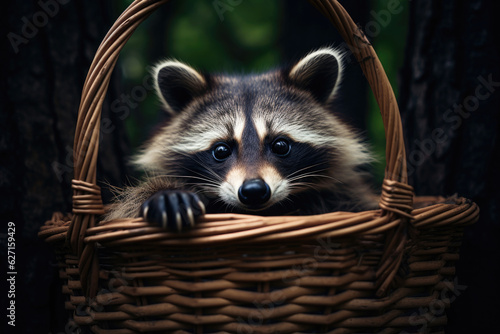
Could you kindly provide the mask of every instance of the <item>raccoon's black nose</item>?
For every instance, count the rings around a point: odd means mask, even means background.
[[[270,188],[264,180],[260,179],[251,179],[245,181],[239,189],[238,196],[241,202],[246,205],[253,206],[257,206],[261,205],[265,203],[270,199],[271,193]]]

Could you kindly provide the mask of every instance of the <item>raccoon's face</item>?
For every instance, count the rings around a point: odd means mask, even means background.
[[[346,181],[353,169],[368,158],[363,147],[348,128],[341,123],[328,108],[340,80],[341,70],[339,53],[331,49],[322,49],[308,55],[291,68],[259,75],[239,76],[211,75],[201,74],[187,65],[173,61],[167,61],[156,67],[157,89],[166,108],[172,117],[170,122],[149,142],[136,162],[146,169],[181,180],[188,187],[202,193],[214,201],[240,212],[263,212],[281,207],[289,209],[288,204],[293,202],[292,197],[309,190],[332,189]]]

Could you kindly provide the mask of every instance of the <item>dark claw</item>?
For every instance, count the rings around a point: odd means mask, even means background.
[[[158,224],[165,228],[180,231],[186,228],[193,227],[197,218],[205,214],[205,206],[197,194],[191,192],[172,190],[165,190],[156,193],[143,203],[140,209],[139,216],[143,217],[149,222]]]

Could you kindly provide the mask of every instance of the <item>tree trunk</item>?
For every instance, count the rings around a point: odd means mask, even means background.
[[[111,13],[108,2],[76,0],[31,1],[3,2],[1,25],[3,39],[0,85],[0,155],[1,159],[0,176],[0,209],[1,225],[6,226],[8,221],[15,223],[16,281],[16,328],[9,327],[5,332],[34,333],[63,332],[67,321],[60,292],[61,288],[52,250],[37,238],[37,234],[41,225],[56,211],[70,212],[72,191],[70,185],[73,174],[73,158],[72,151],[77,112],[83,83],[95,51],[111,24]],[[124,157],[127,150],[122,123],[117,114],[110,112],[110,102],[118,97],[115,85],[112,81],[107,100],[104,105],[100,152],[98,178],[119,186],[125,178]],[[103,189],[103,197],[108,198],[110,193]],[[1,258],[7,259],[4,246]]]
[[[406,138],[410,180],[418,195],[458,195],[474,200],[481,208],[481,219],[474,226],[467,228],[457,268],[457,278],[460,288],[450,297],[452,301],[448,329],[448,333],[487,333],[497,329],[498,302],[500,295],[496,275],[500,268],[499,226],[500,208],[499,144],[500,112],[500,36],[497,29],[498,11],[498,2],[483,0],[451,1],[411,1],[409,30],[405,63],[402,73],[400,101]]]

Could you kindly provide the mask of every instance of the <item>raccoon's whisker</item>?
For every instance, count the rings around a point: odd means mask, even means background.
[[[213,185],[207,184],[194,184],[196,185],[200,185],[208,192],[215,193],[213,194],[218,194],[218,187],[217,187]]]
[[[315,184],[310,182],[297,182],[292,184],[291,183],[290,188],[294,189],[292,188],[299,188],[303,186],[309,186],[313,187],[318,185]]]
[[[194,179],[202,181],[205,181],[206,184],[210,184],[216,187],[220,184],[214,180],[204,177],[199,176],[185,175],[163,175],[161,176],[156,176],[156,178],[166,177],[169,178],[183,178]],[[199,184],[197,183],[185,183],[188,184]]]
[[[316,184],[304,182],[299,182],[301,183],[296,183],[291,186],[290,189],[296,190],[300,190],[305,188],[309,188],[314,190],[317,191],[321,189]]]
[[[221,177],[208,167],[203,165],[200,166],[204,167],[211,175],[216,177],[212,180],[215,182],[218,180],[220,182],[222,182],[223,181]],[[207,177],[203,174],[197,171],[187,168],[186,169],[186,170],[196,175],[198,175],[201,177],[205,178]]]
[[[278,203],[283,207],[285,207],[285,202],[288,202],[293,204],[295,202],[291,199],[293,198],[287,197],[285,199]]]
[[[205,182],[211,183],[216,186],[217,186],[221,183],[214,179],[209,178],[206,176],[196,171],[186,168],[186,170],[196,175],[180,176],[174,176],[177,177],[190,178],[197,179],[203,181],[207,181]],[[199,176],[194,176],[197,175]]]
[[[208,189],[216,189],[216,185],[215,185],[208,183],[186,183],[187,186],[193,186],[204,187],[208,192]]]
[[[292,178],[289,178],[288,181],[291,182],[302,179],[310,177],[320,177],[325,176],[320,174],[307,173],[305,174],[298,175]]]
[[[303,171],[300,175],[296,172],[293,173],[288,176],[287,177],[288,180],[294,180],[296,179],[305,177],[309,176],[328,177],[332,177],[327,175],[322,174],[318,174],[324,171],[328,171],[328,169],[327,168],[323,169],[318,169],[305,172],[306,168],[304,168],[304,173]]]
[[[203,193],[203,191],[209,192],[211,193],[218,194],[217,187],[218,189],[218,185],[209,183],[196,183],[192,182],[194,183],[186,183],[187,186],[193,186],[192,191],[196,192],[197,193]]]
[[[292,187],[297,186],[309,186],[314,188],[315,189],[324,189],[324,185],[321,185],[316,182],[313,182],[302,181],[298,182],[290,183],[291,188]]]
[[[297,180],[298,180],[311,177],[326,178],[336,181],[338,183],[343,183],[342,181],[338,180],[338,179],[328,175],[318,174],[309,173],[305,173],[305,174],[298,175],[294,177],[289,179],[288,181],[292,183],[293,182]]]
[[[223,204],[223,208],[226,208],[223,211],[223,212],[230,213],[234,211],[235,207],[235,206],[225,202],[225,201],[219,198],[218,199],[214,201],[215,206],[216,205]]]
[[[289,180],[292,185],[294,182],[310,178],[320,178],[323,176],[319,175],[307,175],[303,177],[298,177],[292,180]],[[325,178],[334,181],[334,183],[341,183],[340,181],[332,177],[323,177]]]
[[[221,176],[216,173],[213,169],[208,166],[202,161],[198,158],[198,157],[187,154],[183,152],[178,152],[181,154],[189,158],[202,167],[206,170],[213,176],[218,180],[222,182],[223,180]],[[190,170],[192,172],[201,175],[199,174],[201,173]]]
[[[288,175],[287,174],[287,178],[290,178],[295,175],[302,172],[318,166],[322,164],[319,163],[317,164],[310,165],[301,169],[297,170],[293,172]],[[322,169],[316,171],[316,172],[328,170],[328,168],[324,168]]]
[[[210,173],[211,176],[216,177],[214,178],[220,182],[224,181],[223,180],[223,178],[219,175],[212,169],[205,164],[198,162],[206,171]],[[197,174],[201,175],[202,174],[198,172]]]
[[[113,196],[117,196],[118,195],[124,191],[124,189],[123,187],[119,187],[114,185],[112,185],[108,182],[106,180],[106,185],[110,191],[113,195]]]
[[[214,181],[214,180],[201,176],[194,176],[190,175],[187,175],[183,176],[176,176],[174,177],[181,178],[191,178],[201,180],[210,181]]]
[[[205,178],[197,177],[192,177],[192,179],[199,180],[199,181],[203,181],[203,184],[209,184],[215,187],[218,187],[219,185],[219,183],[213,180]],[[190,182],[186,184],[202,184],[200,183]]]
[[[210,187],[201,187],[197,189],[191,189],[191,191],[193,191],[197,194],[205,195],[210,194],[214,194],[217,199],[218,192],[212,189],[214,188]]]

